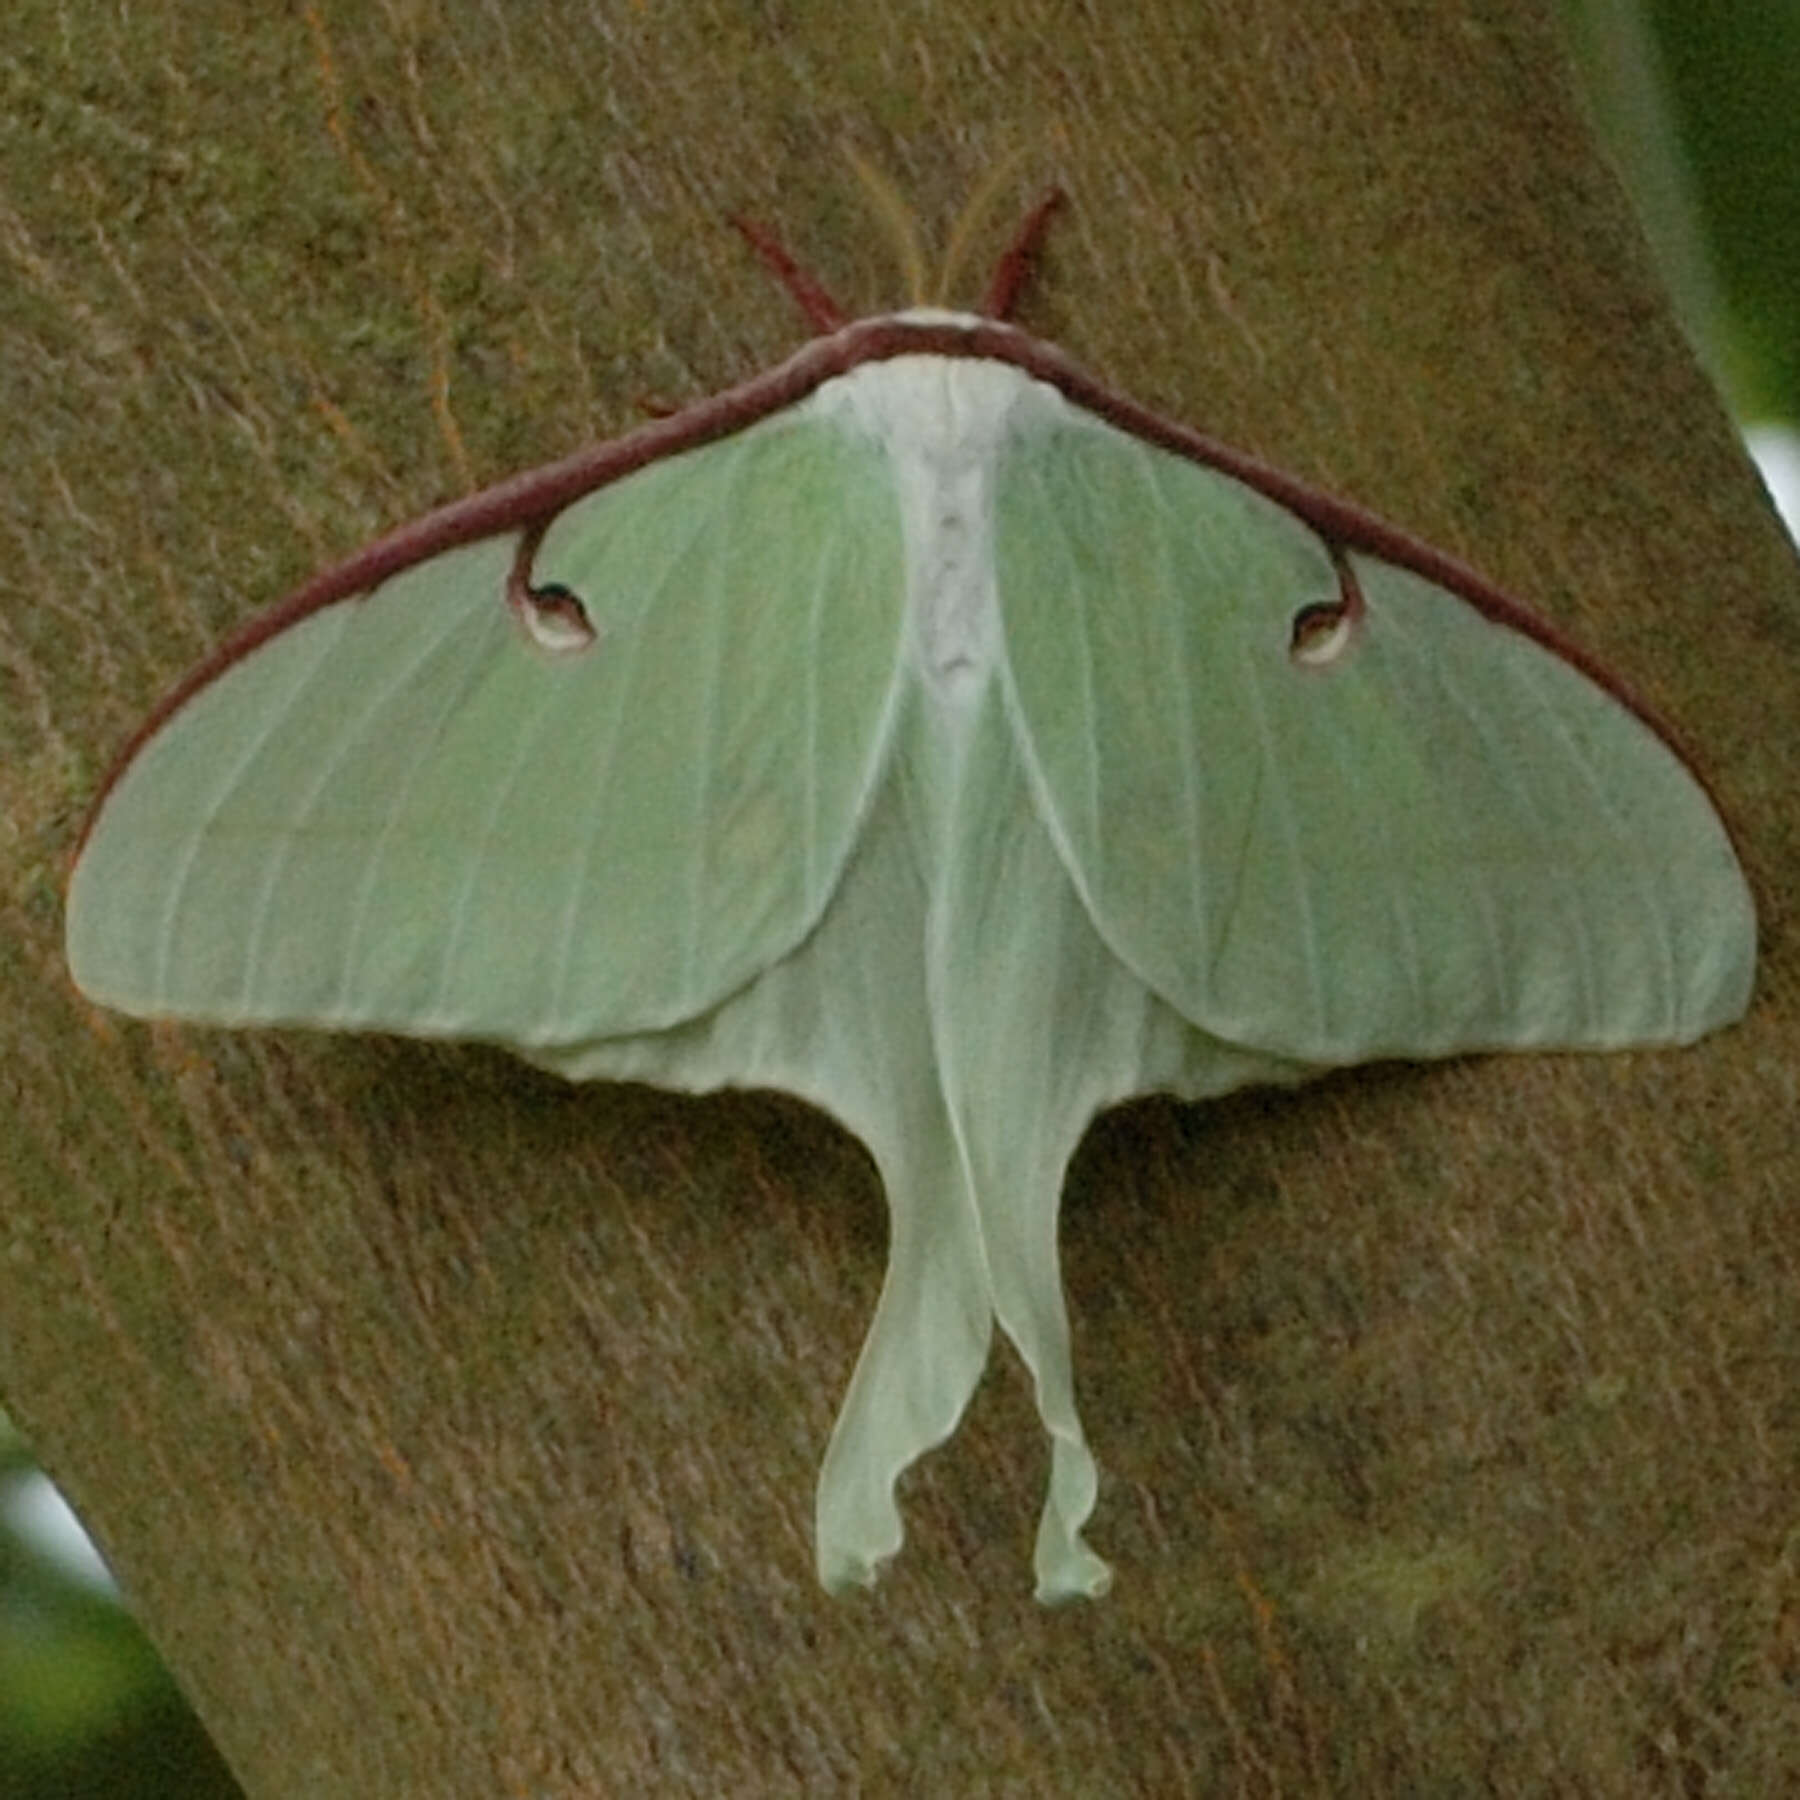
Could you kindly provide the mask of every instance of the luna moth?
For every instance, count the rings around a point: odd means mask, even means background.
[[[1034,1558],[1040,1599],[1102,1593],[1109,1569],[1082,1539],[1098,1484],[1076,1403],[1056,1232],[1064,1167],[1097,1109],[1152,1089],[1194,1100],[1362,1061],[1514,1048],[1685,1044],[1741,1015],[1751,987],[1756,927],[1745,879],[1707,791],[1646,710],[1539,618],[1450,556],[1111,390],[1010,319],[1056,195],[1027,218],[976,315],[927,306],[850,322],[766,234],[745,229],[819,329],[795,356],[737,387],[437,511],[373,544],[246,625],[169,694],[120,758],[92,811],[68,884],[67,958],[82,992],[119,1011],[243,1026],[301,1025],[490,1040],[567,1077],[783,1088],[835,1115],[874,1155],[891,1214],[889,1267],[817,1482],[816,1559],[826,1588],[867,1581],[902,1542],[897,1476],[956,1427],[1000,1325],[1029,1368],[1052,1459]]]

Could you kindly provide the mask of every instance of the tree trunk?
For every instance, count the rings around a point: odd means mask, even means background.
[[[1657,294],[1632,218],[1579,119],[1549,22],[1518,0],[803,6],[609,0],[252,8],[195,0],[87,10],[12,0],[0,172],[7,571],[0,613],[0,947],[6,1119],[0,1370],[6,1404],[78,1507],[249,1793],[260,1796],[825,1792],[1693,1792],[1726,1770],[1740,1792],[1782,1786],[1800,1658],[1794,948],[1800,583],[1732,432]],[[736,211],[770,222],[855,312],[906,300],[888,239],[836,147],[846,137],[894,179],[939,245],[990,169],[1018,154],[1003,213],[1053,177],[1071,192],[1024,320],[1136,396],[1369,505],[1521,593],[1680,723],[1737,830],[1765,924],[1760,996],[1746,1024],[1690,1051],[1383,1068],[1198,1109],[1144,1101],[1095,1127],[1069,1181],[1062,1234],[1082,1402],[1105,1482],[1091,1536],[1118,1571],[1105,1601],[1044,1612],[1029,1597],[1043,1443],[1015,1364],[998,1355],[963,1431],[903,1485],[908,1545],[871,1596],[828,1600],[811,1574],[812,1480],[882,1277],[885,1222],[872,1164],[831,1122],[786,1099],[567,1087],[479,1047],[138,1026],[83,1005],[62,968],[60,888],[85,802],[149,703],[231,625],[379,527],[772,362],[802,328],[723,221]]]

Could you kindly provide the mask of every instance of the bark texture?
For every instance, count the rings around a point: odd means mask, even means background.
[[[0,70],[0,412],[9,429],[0,536],[0,1393],[83,1515],[252,1796],[816,1793],[1775,1792],[1795,1776],[1791,1705],[1800,1673],[1796,955],[1800,578],[1733,435],[1661,301],[1624,201],[1577,115],[1550,23],[1519,0],[964,1],[234,5],[198,0],[84,9],[14,0]],[[892,252],[835,147],[846,136],[893,177],[938,243],[990,169],[1020,155],[979,265],[1031,190],[1055,177],[1073,196],[1024,316],[1125,390],[1376,508],[1533,600],[1679,722],[1736,825],[1764,914],[1760,998],[1744,1026],[1688,1052],[1377,1069],[1203,1109],[1141,1102],[1095,1127],[1066,1194],[1063,1239],[1084,1410],[1106,1477],[1092,1535],[1119,1575],[1105,1602],[1044,1613],[1028,1595],[1043,1440],[1003,1353],[961,1434],[905,1483],[909,1545],[872,1597],[830,1602],[811,1577],[811,1485],[883,1271],[884,1219],[871,1165],[831,1123],[784,1099],[565,1088],[480,1048],[150,1028],[94,1014],[66,985],[59,888],[86,797],[155,695],[236,621],[385,524],[750,372],[798,341],[795,318],[721,221],[735,210],[772,222],[854,311],[904,300]]]

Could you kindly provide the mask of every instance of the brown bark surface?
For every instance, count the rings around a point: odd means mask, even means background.
[[[0,72],[0,418],[0,1132],[0,1394],[85,1517],[249,1792],[266,1797],[819,1793],[1774,1792],[1794,1777],[1800,1607],[1795,947],[1800,579],[1724,416],[1666,313],[1623,198],[1585,134],[1549,24],[1519,0],[821,4],[233,5],[197,0],[87,9],[13,0]],[[847,135],[910,196],[935,243],[1000,158],[1021,158],[978,265],[1029,192],[1054,177],[1072,194],[1024,318],[1129,392],[1375,508],[1529,598],[1678,722],[1736,825],[1764,916],[1760,994],[1746,1024],[1691,1051],[1376,1069],[1201,1109],[1145,1101],[1100,1123],[1076,1160],[1062,1233],[1082,1402],[1105,1481],[1091,1537],[1118,1570],[1109,1599],[1048,1613],[1030,1601],[1029,1552],[1045,1453],[1016,1365],[999,1353],[963,1432],[903,1485],[909,1544],[873,1595],[834,1603],[811,1576],[812,1480],[882,1275],[885,1225],[872,1165],[831,1123],[784,1099],[566,1088],[481,1048],[148,1027],[96,1014],[61,966],[61,880],[86,798],[156,694],[240,619],[382,526],[747,374],[798,341],[792,310],[721,223],[734,210],[770,221],[856,312],[905,300],[890,246],[835,147]]]

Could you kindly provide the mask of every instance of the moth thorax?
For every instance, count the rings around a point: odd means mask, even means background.
[[[985,686],[995,664],[999,633],[992,539],[990,470],[985,460],[934,459],[913,470],[913,493],[903,496],[910,631],[919,669],[932,693],[955,707],[972,701]]]

